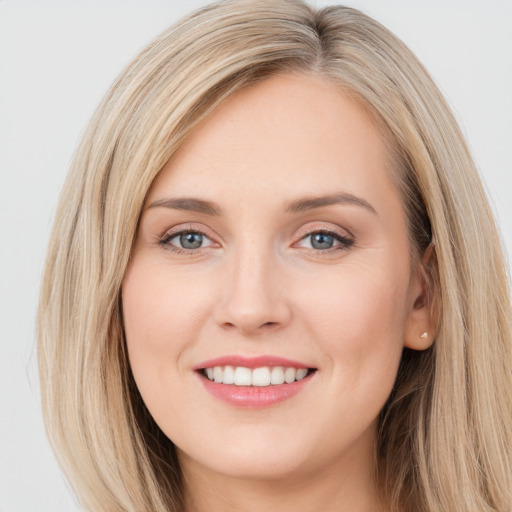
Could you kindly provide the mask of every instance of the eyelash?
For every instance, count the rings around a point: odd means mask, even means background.
[[[299,240],[295,245],[313,235],[318,234],[331,236],[333,238],[339,243],[339,245],[326,249],[319,249],[309,248],[317,254],[322,255],[330,254],[334,252],[345,251],[354,245],[355,241],[353,238],[345,237],[339,234],[337,231],[326,228],[311,230],[303,234]],[[205,247],[201,247],[196,249],[188,249],[180,248],[170,243],[174,239],[182,235],[189,234],[197,234],[209,240],[211,240],[209,236],[199,229],[188,228],[165,234],[162,238],[158,240],[158,244],[164,248],[178,254],[190,256],[197,254],[197,251]]]
[[[331,254],[339,251],[343,251],[347,250],[354,245],[355,241],[353,238],[346,237],[339,234],[336,230],[327,228],[322,228],[318,229],[313,229],[303,234],[298,242],[297,241],[294,245],[316,234],[326,235],[330,236],[340,243],[339,245],[324,250],[312,248],[309,250],[315,251],[316,254],[323,255]]]
[[[196,228],[188,228],[170,232],[172,233],[166,233],[158,242],[159,245],[168,250],[175,253],[190,256],[197,254],[197,250],[201,249],[200,247],[196,250],[192,249],[186,249],[178,247],[170,243],[173,239],[186,234],[198,234],[207,239],[210,240],[209,236],[201,230]]]

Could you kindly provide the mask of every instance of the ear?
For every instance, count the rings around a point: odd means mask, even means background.
[[[414,350],[425,350],[431,346],[435,338],[437,323],[437,315],[435,314],[433,286],[434,285],[430,270],[434,264],[435,254],[431,244],[426,250],[421,261],[417,264],[411,279],[409,295],[409,302],[404,335],[404,346]]]

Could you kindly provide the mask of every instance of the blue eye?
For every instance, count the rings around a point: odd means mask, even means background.
[[[211,241],[207,236],[200,232],[196,231],[182,231],[170,234],[160,241],[161,245],[177,251],[191,251],[203,248],[211,245]]]
[[[335,242],[334,237],[328,234],[324,233],[315,233],[310,235],[310,241],[312,248],[319,250],[332,248]]]
[[[182,248],[189,249],[196,249],[202,246],[203,242],[203,235],[199,233],[182,233],[176,237],[174,237],[179,239],[179,242]]]
[[[354,241],[348,238],[344,237],[337,233],[332,233],[328,231],[315,231],[305,236],[300,240],[298,246],[306,248],[313,249],[317,251],[342,250],[346,249],[353,245]]]

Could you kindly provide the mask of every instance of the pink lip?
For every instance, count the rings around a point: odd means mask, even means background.
[[[193,370],[198,370],[207,368],[211,368],[215,366],[224,366],[228,365],[235,366],[240,366],[248,368],[257,368],[267,366],[279,366],[292,367],[298,369],[312,367],[300,362],[275,356],[265,355],[253,357],[249,357],[234,355],[221,357],[203,362],[195,366]]]
[[[194,367],[205,389],[216,398],[236,407],[256,409],[264,408],[284,401],[296,395],[309,383],[316,372],[309,373],[304,379],[289,384],[273,385],[263,387],[230,385],[217,383],[208,379],[201,370],[218,366],[240,366],[248,368],[270,367],[277,366],[292,367],[296,369],[311,368],[309,365],[296,361],[276,356],[266,355],[250,357],[235,355],[221,357],[203,362]]]
[[[206,390],[215,397],[233,406],[242,408],[261,409],[284,401],[296,395],[309,383],[316,372],[311,373],[301,380],[288,384],[276,385],[272,385],[264,387],[248,386],[241,386],[221,384],[210,380],[199,371],[197,374]]]

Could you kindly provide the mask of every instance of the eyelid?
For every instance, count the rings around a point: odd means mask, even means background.
[[[327,233],[345,240],[355,240],[354,236],[348,229],[333,225],[331,223],[319,222],[312,222],[302,226],[297,232],[296,238],[301,239],[305,237],[314,233],[322,232]]]
[[[314,234],[321,233],[328,234],[340,243],[328,249],[323,249],[305,248],[316,252],[317,253],[327,253],[340,250],[346,250],[355,244],[355,237],[345,229],[343,229],[344,233],[341,233],[342,229],[341,228],[337,228],[323,224],[316,224],[312,225],[308,225],[300,229],[297,235],[298,240],[291,246],[297,247],[299,243],[306,239],[308,237]]]
[[[222,244],[216,241],[217,236],[209,234],[210,230],[193,224],[179,224],[168,229],[161,235],[156,237],[156,242],[159,246],[177,253],[191,255],[196,254],[205,249],[216,246],[221,248]],[[319,233],[323,233],[331,236],[339,243],[328,249],[319,249],[302,247],[318,253],[325,254],[347,249],[354,245],[355,241],[355,237],[347,230],[337,226],[335,227],[321,223],[310,223],[300,228],[294,238],[296,240],[291,247],[300,247],[299,244],[309,236]],[[209,240],[210,244],[206,246],[193,249],[180,248],[179,246],[170,243],[171,240],[184,233],[197,233]]]
[[[208,230],[193,224],[179,224],[167,230],[160,236],[157,237],[156,243],[165,249],[181,254],[191,255],[196,254],[200,251],[216,245],[220,246],[219,242],[216,242],[215,237],[208,233]],[[184,233],[196,233],[201,235],[210,241],[210,244],[204,247],[200,247],[196,249],[186,249],[170,243],[171,240]]]
[[[179,231],[171,234],[164,239],[162,243],[170,243],[172,240],[177,239],[183,235],[194,234],[200,235],[201,236],[204,241],[205,239],[210,242],[208,245],[200,247],[199,249],[207,247],[209,247],[213,242],[206,234],[196,230],[191,231],[187,230],[182,230],[184,231]],[[187,252],[192,250],[193,249],[188,249]]]

